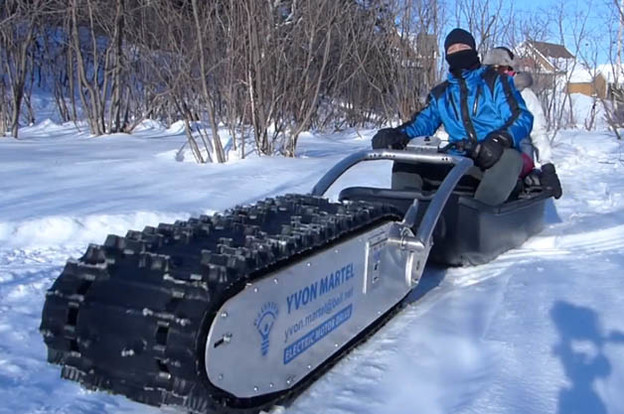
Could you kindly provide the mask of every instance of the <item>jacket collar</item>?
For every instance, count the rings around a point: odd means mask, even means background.
[[[481,66],[475,69],[471,69],[467,70],[467,69],[462,70],[461,74],[461,78],[465,79],[469,83],[481,77],[483,73],[487,68],[486,66]],[[453,73],[449,72],[447,79],[449,83],[458,83],[459,80]]]

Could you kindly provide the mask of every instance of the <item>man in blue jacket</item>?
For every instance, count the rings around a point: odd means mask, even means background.
[[[449,33],[444,44],[449,70],[447,81],[433,88],[429,94],[427,106],[408,122],[396,128],[381,129],[372,139],[372,148],[384,148],[403,149],[413,137],[432,135],[443,124],[456,153],[472,157],[476,166],[469,174],[476,183],[475,198],[487,204],[494,205],[503,203],[515,188],[522,166],[519,143],[531,133],[533,117],[509,77],[498,73],[490,68],[481,66],[473,36],[465,30],[457,28]],[[393,169],[393,188],[422,187],[440,182],[449,170],[447,166],[396,163]]]

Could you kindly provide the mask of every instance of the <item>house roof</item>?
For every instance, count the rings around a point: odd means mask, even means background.
[[[563,45],[545,42],[541,42],[531,40],[527,41],[527,42],[546,58],[553,58],[574,59],[575,57]]]

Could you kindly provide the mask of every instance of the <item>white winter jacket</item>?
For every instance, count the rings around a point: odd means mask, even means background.
[[[551,155],[551,147],[550,140],[547,134],[547,124],[541,104],[535,93],[528,87],[522,88],[523,79],[518,79],[517,85],[529,111],[533,114],[534,119],[533,124],[533,128],[530,135],[531,140],[536,153],[534,158],[539,166],[552,162]],[[515,77],[530,76],[528,73],[519,73]],[[532,83],[532,78],[529,82]]]

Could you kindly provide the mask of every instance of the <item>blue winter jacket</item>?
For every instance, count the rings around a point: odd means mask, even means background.
[[[506,131],[512,136],[515,149],[519,147],[520,141],[529,135],[532,128],[533,118],[520,94],[509,76],[499,74],[491,68],[485,66],[474,70],[464,70],[460,79],[449,73],[448,80],[432,89],[428,98],[428,105],[408,122],[399,128],[411,138],[421,136],[431,135],[443,124],[449,136],[449,142],[454,143],[464,140],[475,142],[483,140],[488,134],[496,130]]]

